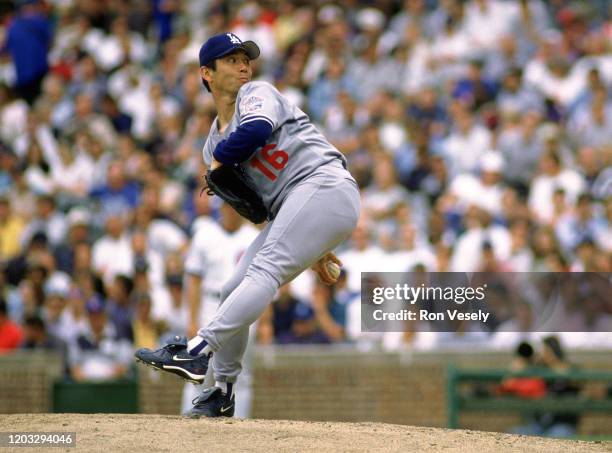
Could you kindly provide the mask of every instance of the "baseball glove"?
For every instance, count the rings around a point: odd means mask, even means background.
[[[259,224],[267,220],[269,216],[269,212],[264,203],[262,198],[258,192],[254,182],[250,176],[238,165],[221,165],[221,166],[207,172],[205,176],[206,185],[204,189],[210,195],[215,194],[232,206],[239,214],[254,223]]]

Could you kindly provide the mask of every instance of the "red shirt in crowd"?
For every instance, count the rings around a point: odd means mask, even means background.
[[[23,337],[23,333],[21,329],[18,325],[8,319],[3,322],[0,321],[0,354],[15,349],[19,347],[22,341]]]

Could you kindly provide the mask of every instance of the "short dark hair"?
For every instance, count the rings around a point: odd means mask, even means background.
[[[126,275],[120,274],[115,277],[115,282],[119,283],[126,294],[128,297],[132,292],[134,287],[134,283],[132,279]]]
[[[556,357],[556,358],[560,360],[564,360],[565,354],[558,337],[556,336],[548,336],[542,340],[545,345],[549,348]]]
[[[525,359],[531,361],[534,355],[534,350],[531,344],[527,342],[521,342],[518,346],[516,350],[516,355],[517,355]]]
[[[36,328],[41,330],[45,330],[45,324],[43,320],[40,316],[36,315],[31,315],[25,318],[24,325],[31,328]]]
[[[206,67],[212,70],[216,70],[216,60],[212,60],[204,67]],[[206,88],[208,92],[211,92],[210,86],[206,80],[202,79],[203,83]]]
[[[593,198],[591,194],[587,192],[584,192],[578,196],[577,203],[578,204],[586,203],[590,203],[593,202]]]

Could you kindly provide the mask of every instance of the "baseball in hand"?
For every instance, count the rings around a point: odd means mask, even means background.
[[[330,276],[336,280],[337,280],[340,275],[340,266],[334,262],[332,261],[327,261],[325,265],[328,272]]]

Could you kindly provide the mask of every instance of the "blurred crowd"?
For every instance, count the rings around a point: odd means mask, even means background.
[[[201,151],[215,114],[211,96],[202,88],[197,61],[198,49],[207,36],[226,31],[257,42],[263,54],[254,64],[254,78],[269,81],[304,111],[345,155],[361,189],[363,215],[351,239],[338,252],[345,266],[341,283],[333,288],[323,287],[308,273],[284,288],[259,323],[260,343],[348,342],[358,337],[350,307],[360,289],[360,271],[563,271],[610,272],[612,247],[612,8],[608,1],[528,0],[404,0],[313,2],[301,1],[133,0],[19,0],[1,4],[0,118],[0,349],[45,347],[64,350],[73,378],[121,376],[129,369],[131,347],[154,346],[164,335],[191,331],[186,314],[189,289],[185,260],[196,246],[191,239],[199,229],[221,228],[228,238],[247,226],[234,219],[225,226],[220,201],[200,194],[203,170]],[[198,269],[203,298],[215,296],[207,289],[205,261]]]

